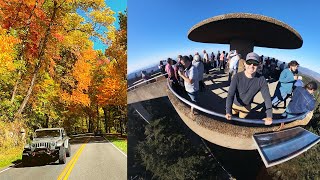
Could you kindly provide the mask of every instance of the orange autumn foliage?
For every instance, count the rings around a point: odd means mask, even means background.
[[[20,42],[19,39],[16,38],[7,33],[7,32],[4,28],[3,30],[0,26],[0,42],[1,40],[0,47],[0,75],[4,73],[7,73],[11,71],[15,70],[14,57],[15,59],[15,51],[14,47]]]
[[[87,49],[79,53],[78,59],[74,66],[72,74],[75,79],[76,79],[77,83],[76,87],[72,92],[71,94],[67,92],[62,92],[61,96],[63,100],[69,104],[71,103],[74,104],[81,104],[87,106],[91,105],[90,104],[90,98],[88,93],[89,91],[89,87],[91,84],[91,72],[93,68],[93,66],[92,65],[96,58],[96,52],[91,48],[92,49]]]

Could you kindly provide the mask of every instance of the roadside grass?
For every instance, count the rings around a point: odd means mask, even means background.
[[[16,147],[16,148],[4,150],[3,153],[1,150],[0,153],[0,168],[6,167],[7,166],[18,160],[21,160],[22,156],[22,148],[20,147]]]
[[[122,137],[118,134],[108,134],[104,136],[118,148],[126,154],[127,154],[127,139],[126,137]]]

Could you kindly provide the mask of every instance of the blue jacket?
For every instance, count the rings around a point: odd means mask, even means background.
[[[285,94],[290,94],[292,91],[293,86],[294,82],[295,82],[293,73],[292,72],[289,68],[287,68],[283,70],[280,75],[278,84],[277,85],[277,89],[278,87],[281,93],[282,94],[287,93]]]
[[[314,110],[316,102],[316,101],[313,95],[308,92],[305,88],[301,87],[296,87],[293,93],[292,99],[287,107],[286,111],[291,114],[298,114],[303,113]]]

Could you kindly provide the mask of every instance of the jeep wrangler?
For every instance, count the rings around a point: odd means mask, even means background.
[[[24,149],[22,157],[22,161],[24,165],[27,165],[34,161],[38,161],[38,163],[41,158],[41,162],[46,162],[50,161],[50,162],[59,160],[60,165],[61,164],[65,164],[66,162],[66,157],[70,157],[71,153],[71,147],[69,142],[70,138],[66,135],[66,131],[62,128],[45,128],[43,129],[37,129],[33,135],[33,139],[31,143],[26,145]]]

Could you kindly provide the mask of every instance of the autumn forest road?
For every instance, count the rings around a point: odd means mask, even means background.
[[[24,179],[37,180],[50,179],[54,180],[58,179],[83,180],[91,179],[100,180],[127,179],[127,157],[110,143],[109,141],[99,136],[96,137],[89,134],[72,137],[71,142],[71,157],[67,158],[66,164],[59,164],[56,162],[42,165],[36,164],[26,167],[19,163],[9,168],[0,171],[0,179],[9,180],[26,180]]]

